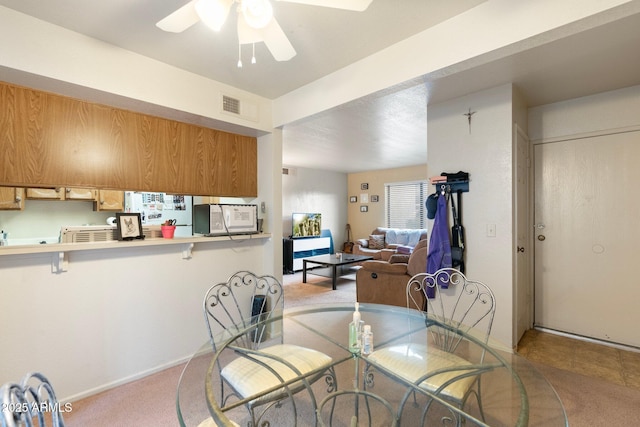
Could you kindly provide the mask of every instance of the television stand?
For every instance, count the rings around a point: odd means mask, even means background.
[[[283,242],[283,248],[284,266],[288,265],[292,266],[292,272],[303,270],[303,263],[302,259],[313,256],[330,254],[331,241],[331,237],[309,237],[307,238],[284,239],[292,243]],[[287,251],[286,248],[290,245],[292,245],[292,250]]]

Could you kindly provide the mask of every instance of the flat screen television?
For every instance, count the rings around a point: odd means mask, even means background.
[[[321,235],[321,213],[292,213],[292,238],[317,237]]]

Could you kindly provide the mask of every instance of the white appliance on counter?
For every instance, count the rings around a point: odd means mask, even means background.
[[[193,197],[184,195],[171,195],[164,193],[141,192],[125,191],[125,212],[130,213],[140,213],[143,227],[146,225],[162,225],[168,220],[175,220],[176,229],[174,235],[177,237],[188,237],[193,235]]]
[[[86,225],[84,226],[64,226],[61,228],[59,240],[60,243],[81,243],[118,241],[118,235],[115,225]],[[159,225],[145,225],[142,229],[143,235],[147,238],[162,238],[162,233]]]
[[[221,204],[199,204],[194,206],[194,233],[201,234],[207,236],[216,236],[240,234],[258,234],[257,205]]]

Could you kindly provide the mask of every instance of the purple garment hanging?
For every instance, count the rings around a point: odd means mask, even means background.
[[[438,203],[429,243],[429,248],[427,258],[426,272],[432,274],[442,268],[452,267],[451,248],[449,233],[447,202],[445,195],[440,194],[438,198]],[[435,289],[431,288],[427,288],[427,297],[432,299],[435,295]],[[447,283],[439,283],[443,288],[447,288]]]

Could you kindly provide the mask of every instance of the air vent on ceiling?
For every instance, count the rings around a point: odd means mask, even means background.
[[[235,115],[241,118],[257,122],[258,120],[258,107],[257,103],[248,100],[230,96],[222,93],[221,104],[221,112]]]

